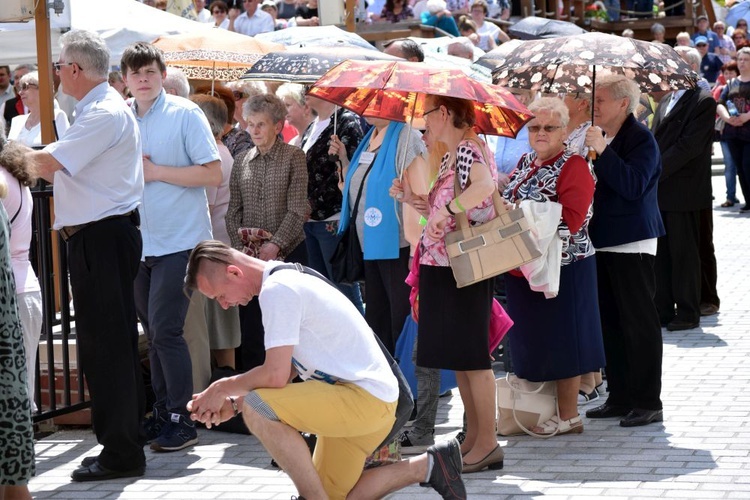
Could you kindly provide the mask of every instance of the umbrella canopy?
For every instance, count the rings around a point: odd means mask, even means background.
[[[530,40],[552,38],[564,36],[569,36],[582,34],[588,32],[575,24],[570,22],[544,18],[540,17],[530,16],[522,19],[509,28],[509,34],[518,39],[525,40]]]
[[[667,91],[694,87],[698,77],[672,48],[664,44],[648,42],[596,32],[581,35],[505,44],[481,57],[478,63],[492,67],[493,81],[500,86],[537,90],[548,93],[592,92],[595,75],[603,70],[622,74],[638,83],[643,92]]]
[[[740,19],[744,19],[750,23],[750,3],[745,1],[733,5],[729,10],[724,21],[727,26],[735,26]]]
[[[465,58],[458,57],[442,52],[424,51],[424,62],[432,66],[453,69],[457,69],[462,71],[468,76],[478,81],[485,83],[492,83],[491,71],[487,68],[476,64]]]
[[[288,82],[306,84],[315,82],[334,66],[347,59],[360,60],[389,60],[396,61],[402,59],[374,50],[370,50],[357,47],[307,47],[303,48],[292,48],[288,51],[274,52],[269,53],[260,58],[241,78],[247,80]]]
[[[424,103],[426,95],[444,95],[473,101],[477,119],[476,128],[478,132],[493,135],[515,137],[524,124],[532,118],[531,113],[506,90],[491,84],[481,83],[469,77],[460,70],[439,68],[423,63],[406,62],[358,61],[347,60],[336,66],[313,85],[308,94],[347,108],[361,115],[402,122],[422,117],[424,113]]]
[[[254,37],[261,41],[278,43],[288,46],[307,47],[352,46],[372,50],[378,50],[363,38],[355,33],[348,32],[332,25],[322,26],[293,27],[271,32],[259,34]]]
[[[238,79],[244,72],[266,53],[276,50],[282,50],[284,46],[274,43],[264,42],[244,35],[220,29],[212,29],[198,32],[159,37],[153,43],[164,52],[164,59],[167,64],[182,69],[188,78],[229,81]]]

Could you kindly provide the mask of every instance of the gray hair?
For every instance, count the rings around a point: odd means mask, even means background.
[[[590,112],[592,104],[592,94],[584,92],[575,92],[570,94],[569,94],[572,98],[578,101],[584,101],[587,106],[587,111]]]
[[[228,82],[224,85],[233,91],[238,91],[244,93],[247,98],[267,93],[267,88],[265,84],[261,82],[250,81],[246,80],[242,80],[240,81]]]
[[[687,62],[694,71],[698,71],[700,67],[702,58],[699,52],[694,48],[686,46],[677,46],[673,48],[680,56],[685,62]]]
[[[75,62],[89,78],[108,80],[109,64],[111,54],[103,39],[97,34],[83,30],[74,30],[63,34],[60,40],[62,51],[68,61],[65,62]]]
[[[228,115],[227,107],[223,100],[219,98],[203,94],[194,94],[189,99],[199,106],[204,113],[207,119],[214,137],[217,138],[221,136],[227,123]]]
[[[737,51],[737,54],[735,58],[739,56],[740,54],[749,55],[750,57],[750,47],[743,47]]]
[[[167,73],[166,77],[163,81],[163,87],[167,90],[173,90],[178,97],[188,98],[190,91],[190,86],[187,78],[183,72],[178,68],[168,66],[166,72]]]
[[[634,112],[639,103],[641,91],[636,82],[631,80],[620,74],[607,74],[597,78],[596,89],[609,89],[613,98],[618,99],[626,98],[628,101],[627,113],[630,114]]]
[[[26,84],[32,84],[38,86],[39,84],[39,75],[37,71],[32,71],[27,73],[21,77],[18,83],[21,85]]]
[[[288,97],[292,99],[301,106],[305,106],[306,102],[305,95],[305,86],[300,84],[290,83],[285,83],[279,87],[276,92],[276,96],[283,100]]]
[[[16,71],[20,69],[24,69],[30,72],[31,71],[35,71],[39,68],[34,64],[19,64],[21,65],[17,65],[14,69],[14,71]]]
[[[261,113],[266,113],[271,119],[273,123],[278,123],[284,121],[287,113],[286,108],[282,101],[274,95],[266,94],[253,96],[244,103],[243,110],[243,116],[247,117],[252,114]]]
[[[542,111],[547,111],[553,114],[557,114],[563,128],[568,126],[569,120],[569,113],[568,109],[560,98],[554,97],[543,97],[534,101],[528,105],[528,109],[535,115]]]
[[[650,30],[652,34],[661,33],[665,33],[665,27],[661,24],[657,22],[653,24]]]

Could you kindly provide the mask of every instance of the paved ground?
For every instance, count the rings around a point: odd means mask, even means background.
[[[720,278],[721,314],[703,320],[700,329],[677,333],[664,332],[663,398],[665,407],[665,423],[624,430],[614,421],[585,421],[586,431],[582,435],[557,437],[545,440],[519,436],[501,441],[506,451],[505,469],[501,473],[487,472],[464,476],[471,499],[533,497],[556,499],[588,498],[627,499],[659,498],[698,499],[725,498],[750,499],[750,307],[743,291],[750,280],[750,214],[740,216],[736,208],[714,210],[715,236]],[[202,431],[199,445],[183,452],[162,455],[148,451],[148,469],[144,479],[77,484],[69,482],[69,474],[83,457],[97,453],[96,443],[90,431],[61,431],[37,443],[38,475],[30,484],[35,499],[133,498],[144,499],[186,499],[288,498],[296,492],[288,476],[269,467],[270,459],[255,438]],[[441,398],[438,437],[453,436],[460,428],[462,411],[459,397]],[[400,499],[438,498],[434,491],[414,486],[391,497]],[[713,178],[717,204],[724,200],[723,176]]]

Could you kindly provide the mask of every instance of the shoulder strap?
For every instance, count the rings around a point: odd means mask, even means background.
[[[20,203],[18,209],[10,220],[9,224],[13,225],[12,224],[16,219],[20,213],[21,209],[23,205],[23,187],[20,180],[18,180],[19,188],[21,196],[20,197]]]
[[[360,184],[355,202],[353,206],[352,213],[350,219],[351,223],[356,223],[356,217],[358,210],[359,204],[365,183],[368,175],[373,167],[375,163],[375,159],[373,159],[367,169],[362,179],[362,183]]]
[[[492,195],[493,203],[497,217],[498,216],[508,211],[501,198],[498,186],[496,185]],[[469,223],[467,212],[463,211],[464,212],[459,212],[454,216],[456,223],[457,229],[462,230],[468,228],[470,224]],[[457,197],[460,193],[460,186],[457,173],[458,165],[457,157],[454,162],[454,197]],[[485,165],[488,169],[492,167],[487,162],[482,144],[473,137],[466,140],[476,143],[480,153],[480,154]],[[467,179],[467,189],[471,180]]]

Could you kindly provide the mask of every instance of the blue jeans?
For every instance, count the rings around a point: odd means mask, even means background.
[[[737,170],[738,177],[744,200],[745,205],[750,204],[750,142],[746,142],[738,139],[729,139],[727,143],[732,160]]]
[[[737,202],[736,193],[736,187],[737,167],[730,151],[728,143],[724,141],[720,141],[725,167],[724,172],[726,188],[726,200],[733,202]]]
[[[186,403],[191,399],[193,391],[191,359],[188,348],[183,336],[183,328],[190,299],[183,293],[184,277],[190,251],[186,250],[172,254],[156,257],[147,257],[141,262],[135,281],[135,302],[137,314],[149,341],[149,355],[152,385],[156,398],[155,407],[165,409],[172,413],[187,415]]]
[[[610,20],[613,21],[618,21],[620,18],[620,0],[603,0],[603,2]]]
[[[338,221],[309,221],[304,224],[305,241],[308,255],[308,266],[330,279],[331,275],[331,267],[330,260],[333,255],[340,238],[337,234],[338,230]],[[336,287],[352,302],[362,315],[364,315],[364,308],[359,284],[346,284],[338,283]]]

